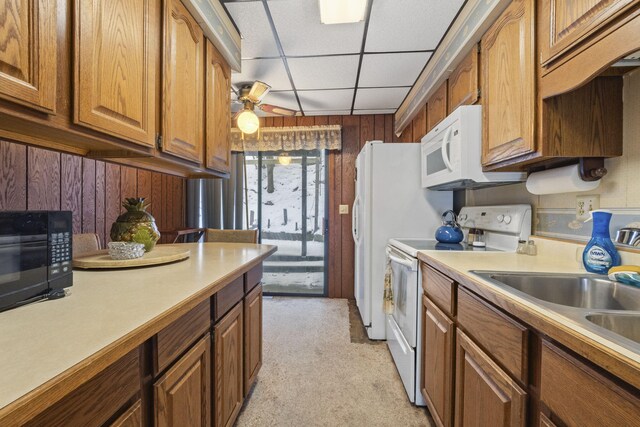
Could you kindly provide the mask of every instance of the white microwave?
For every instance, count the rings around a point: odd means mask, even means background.
[[[482,141],[482,106],[476,106],[463,106],[459,107],[427,134],[421,141],[421,177],[422,187],[434,190],[457,190],[471,188],[482,188],[492,186],[509,184],[526,180],[526,174],[517,172],[483,172],[481,163]]]

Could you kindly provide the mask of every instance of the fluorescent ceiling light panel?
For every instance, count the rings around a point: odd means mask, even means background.
[[[363,21],[368,0],[319,0],[319,4],[321,21],[324,24],[343,24]]]

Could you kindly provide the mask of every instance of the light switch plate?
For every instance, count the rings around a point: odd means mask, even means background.
[[[340,215],[344,215],[349,214],[349,205],[339,205],[339,213]]]
[[[591,210],[592,211],[600,208],[600,195],[581,195],[576,197],[576,219],[584,221],[589,219]]]

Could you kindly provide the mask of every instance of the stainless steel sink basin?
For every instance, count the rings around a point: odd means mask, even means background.
[[[480,275],[501,283],[540,300],[560,305],[588,309],[617,310],[640,310],[640,289],[625,285],[619,284],[597,276],[581,275],[561,275],[502,273],[485,273]]]
[[[640,314],[623,314],[601,313],[595,313],[586,315],[586,319],[596,325],[627,338],[637,343],[640,343]]]

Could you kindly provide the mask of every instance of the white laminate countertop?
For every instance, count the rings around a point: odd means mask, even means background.
[[[423,261],[444,267],[449,270],[449,274],[456,274],[464,278],[466,282],[472,282],[488,291],[539,316],[545,320],[570,331],[575,335],[586,338],[607,351],[614,357],[640,370],[640,353],[619,345],[608,339],[588,329],[548,307],[533,300],[524,298],[470,272],[475,271],[533,272],[548,273],[570,273],[587,274],[578,261],[582,252],[584,245],[542,239],[537,238],[538,256],[532,256],[501,252],[488,252],[420,251],[418,257]],[[640,253],[622,253],[623,263],[632,264],[638,264],[640,260]]]
[[[0,410],[16,400],[48,382],[101,350],[140,328],[189,299],[213,289],[217,285],[234,278],[276,250],[276,246],[233,243],[181,244],[191,250],[190,258],[175,263],[151,267],[102,271],[90,271],[74,270],[73,286],[69,288],[70,295],[61,299],[36,303],[0,313]]]

